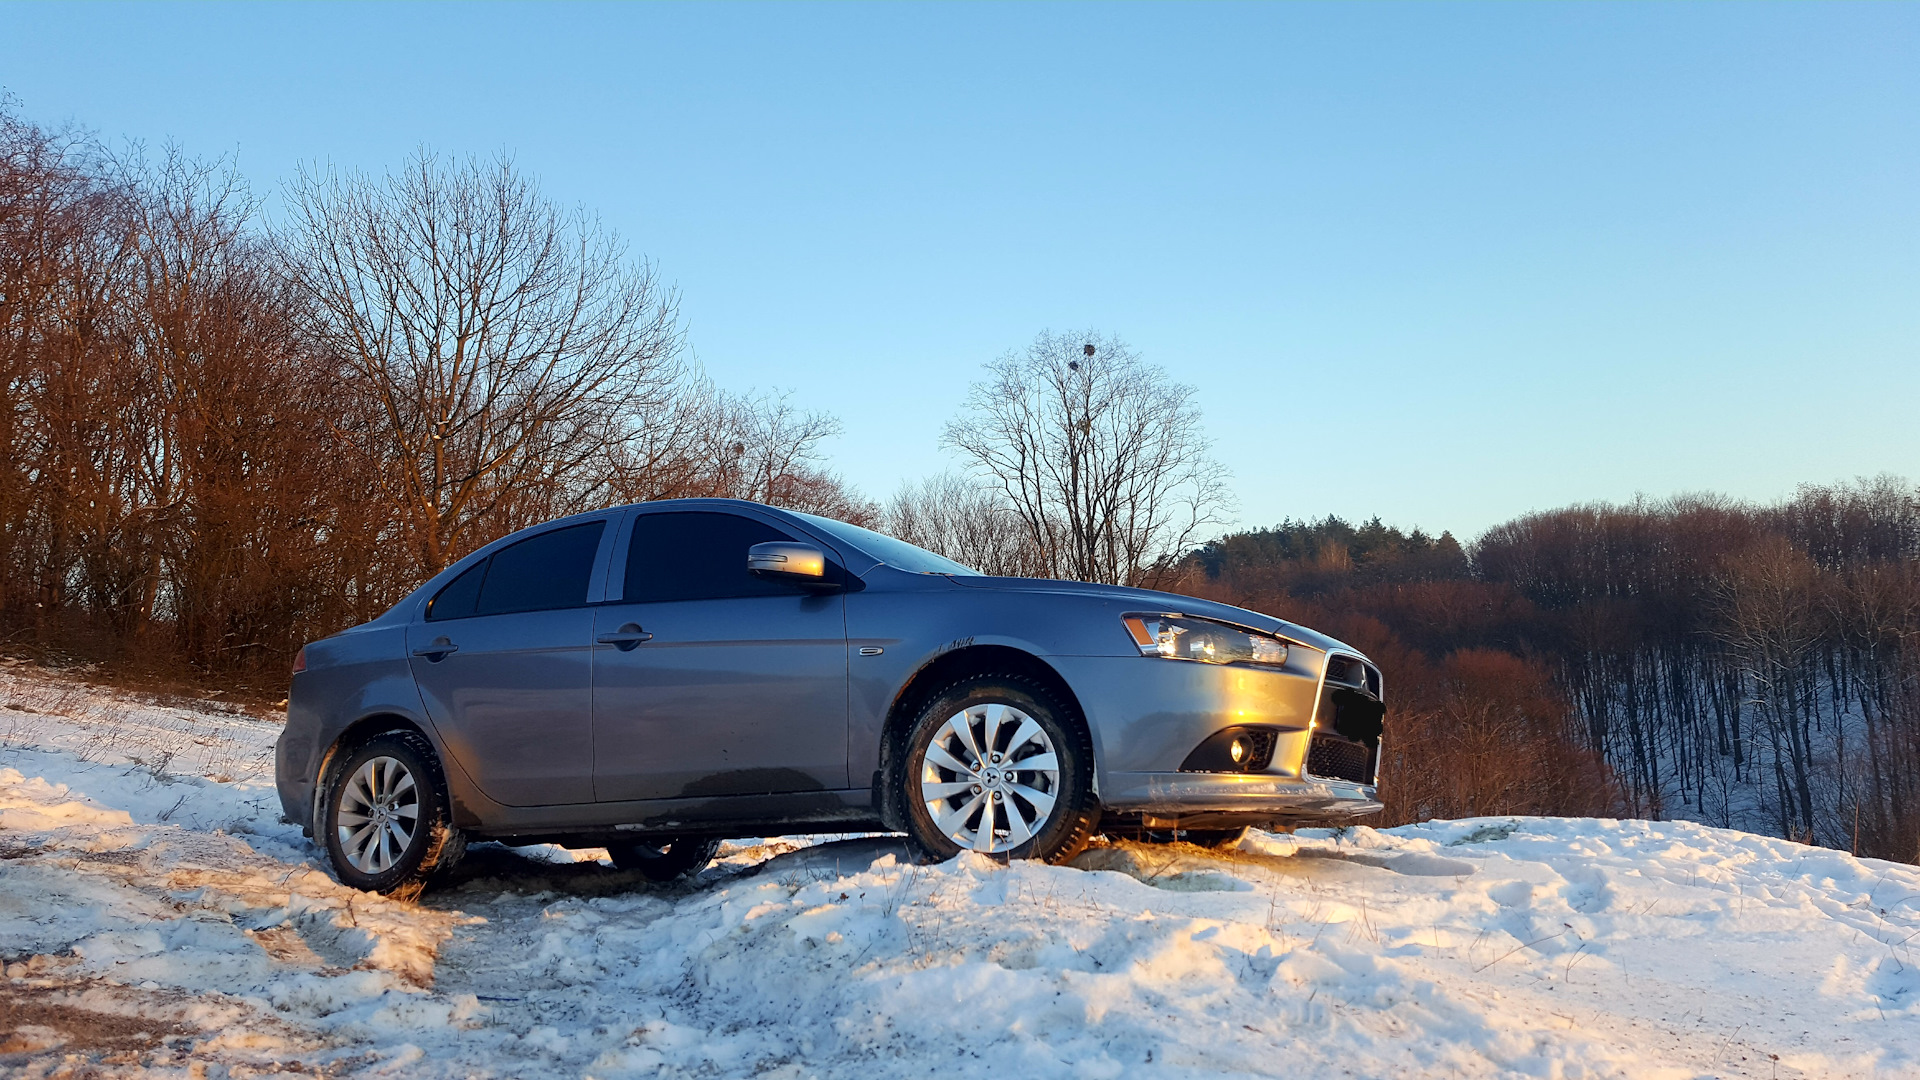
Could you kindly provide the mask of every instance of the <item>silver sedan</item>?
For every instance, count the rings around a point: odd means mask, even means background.
[[[378,619],[305,647],[297,661],[276,768],[284,812],[314,835],[341,881],[364,889],[410,893],[457,859],[469,837],[607,848],[616,864],[662,881],[698,872],[724,836],[896,829],[941,859],[968,850],[1001,857],[1068,860],[1097,833],[1218,840],[1249,825],[1344,819],[1379,811],[1375,783],[1384,715],[1381,673],[1365,656],[1333,639],[1263,614],[1175,594],[1053,580],[993,578],[889,537],[837,521],[734,500],[672,500],[566,517],[496,541],[441,572]]]

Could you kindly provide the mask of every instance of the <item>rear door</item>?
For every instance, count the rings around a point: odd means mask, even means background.
[[[507,546],[459,576],[431,600],[424,618],[409,627],[410,664],[429,715],[456,762],[489,798],[512,807],[592,802],[592,712],[591,679],[593,610],[586,605],[594,568],[601,564],[606,519],[549,530]]]
[[[594,668],[595,794],[600,801],[766,794],[841,789],[847,787],[847,661],[843,596],[760,579],[746,572],[747,547],[760,542],[801,539],[758,517],[732,513],[672,511],[634,514],[625,560],[623,596],[596,609]]]

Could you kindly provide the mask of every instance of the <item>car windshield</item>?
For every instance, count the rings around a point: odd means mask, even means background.
[[[836,538],[852,545],[879,560],[898,569],[914,573],[982,576],[979,571],[911,544],[870,530],[839,521],[810,514],[796,514]]]

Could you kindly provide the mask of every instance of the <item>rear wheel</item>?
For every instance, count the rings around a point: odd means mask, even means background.
[[[675,838],[658,844],[636,843],[608,846],[609,857],[617,869],[638,871],[650,881],[663,883],[692,877],[711,862],[722,842],[716,838]]]
[[[1090,742],[1078,719],[1043,686],[1015,676],[986,676],[963,680],[940,693],[924,708],[909,732],[896,783],[914,843],[936,858],[947,859],[965,850],[996,856],[1065,862],[1084,849],[1098,820],[1098,807],[1092,795],[1092,754]]]
[[[383,734],[344,754],[329,767],[323,787],[319,835],[323,852],[337,879],[351,887],[404,897],[416,896],[431,875],[450,866],[464,853],[464,836],[452,825],[447,795],[431,745],[418,733],[402,731]]]

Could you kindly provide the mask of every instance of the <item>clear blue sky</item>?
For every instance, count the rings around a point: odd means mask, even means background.
[[[1703,490],[1770,500],[1799,484],[1890,471],[1920,479],[1920,5],[1538,5],[400,6],[0,5],[0,82],[31,119],[79,121],[114,139],[174,140],[196,154],[234,153],[256,186],[272,189],[304,160],[380,169],[422,144],[456,153],[508,150],[558,199],[595,209],[681,288],[696,354],[726,386],[783,386],[845,421],[832,464],[871,495],[947,465],[937,435],[982,363],[1050,328],[1107,330],[1195,386],[1247,525],[1331,512],[1472,534],[1511,515],[1571,502]]]

